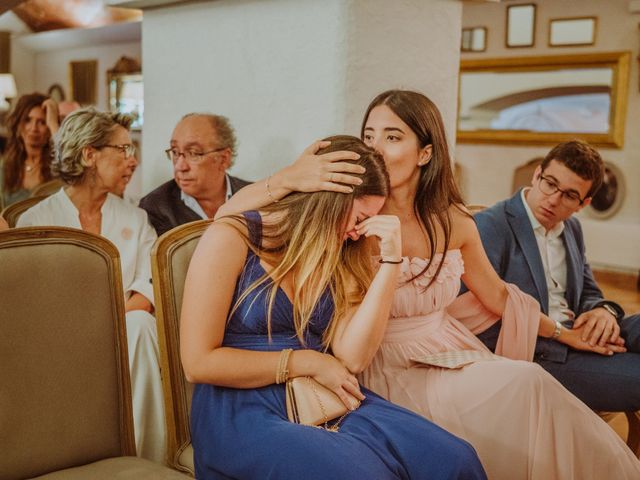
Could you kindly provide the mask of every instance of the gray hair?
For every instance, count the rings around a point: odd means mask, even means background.
[[[71,113],[63,121],[58,131],[54,136],[54,155],[51,166],[53,172],[58,175],[67,184],[74,185],[82,182],[86,173],[86,166],[83,161],[83,148],[90,146],[98,148],[108,144],[113,133],[119,126],[129,130],[133,118],[124,114],[99,111],[93,108],[84,108]]]
[[[231,125],[228,118],[224,116],[208,113],[191,112],[183,116],[181,120],[191,117],[202,117],[207,119],[216,132],[219,148],[228,148],[231,152],[231,165],[233,165],[233,160],[236,156],[237,152],[237,141],[234,129]]]

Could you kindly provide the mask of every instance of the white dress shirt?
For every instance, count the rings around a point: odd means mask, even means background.
[[[101,210],[102,216],[101,235],[114,243],[120,254],[124,290],[127,298],[133,292],[138,292],[144,295],[153,305],[154,301],[151,280],[150,252],[157,237],[154,229],[150,225],[145,211],[114,195],[108,194]],[[26,211],[20,216],[16,227],[33,226],[63,226],[81,229],[78,210],[68,197],[64,189],[59,191]]]
[[[526,212],[531,223],[538,246],[544,270],[548,293],[549,317],[554,320],[562,322],[574,319],[575,313],[569,309],[568,303],[565,297],[567,281],[566,251],[562,235],[564,228],[564,222],[561,222],[547,232],[545,228],[534,216],[526,200],[526,192],[531,188],[526,188],[521,191],[521,198]]]
[[[209,218],[195,198],[187,194],[181,190],[180,193],[182,202],[197,214],[203,219],[207,219]],[[233,194],[230,181],[228,175],[225,175],[226,191],[226,196],[225,200],[229,200]]]

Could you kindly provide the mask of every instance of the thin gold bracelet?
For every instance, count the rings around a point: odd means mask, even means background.
[[[401,264],[403,263],[403,259],[401,257],[401,259],[396,261],[394,260],[385,260],[381,258],[379,261],[380,264]]]
[[[285,383],[288,379],[289,375],[288,364],[289,357],[292,352],[292,349],[283,349],[280,354],[277,371],[276,372],[276,384]]]
[[[267,194],[274,204],[279,202],[279,200],[275,198],[272,194],[270,190],[269,182],[272,176],[273,175],[269,175],[267,178],[265,183],[266,187]]]

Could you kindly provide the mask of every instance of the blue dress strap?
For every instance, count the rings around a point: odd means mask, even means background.
[[[262,224],[261,217],[258,211],[254,210],[243,212],[244,217],[247,221],[247,224],[249,239],[252,244],[257,247],[261,247],[262,237]]]

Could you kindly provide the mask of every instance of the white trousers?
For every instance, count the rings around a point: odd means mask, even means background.
[[[160,358],[158,345],[156,323],[154,316],[142,310],[135,310],[126,313],[126,323],[130,374],[131,378],[133,413],[136,449],[138,456],[159,463],[165,463],[165,450],[166,432],[164,410],[164,402],[159,363]]]

